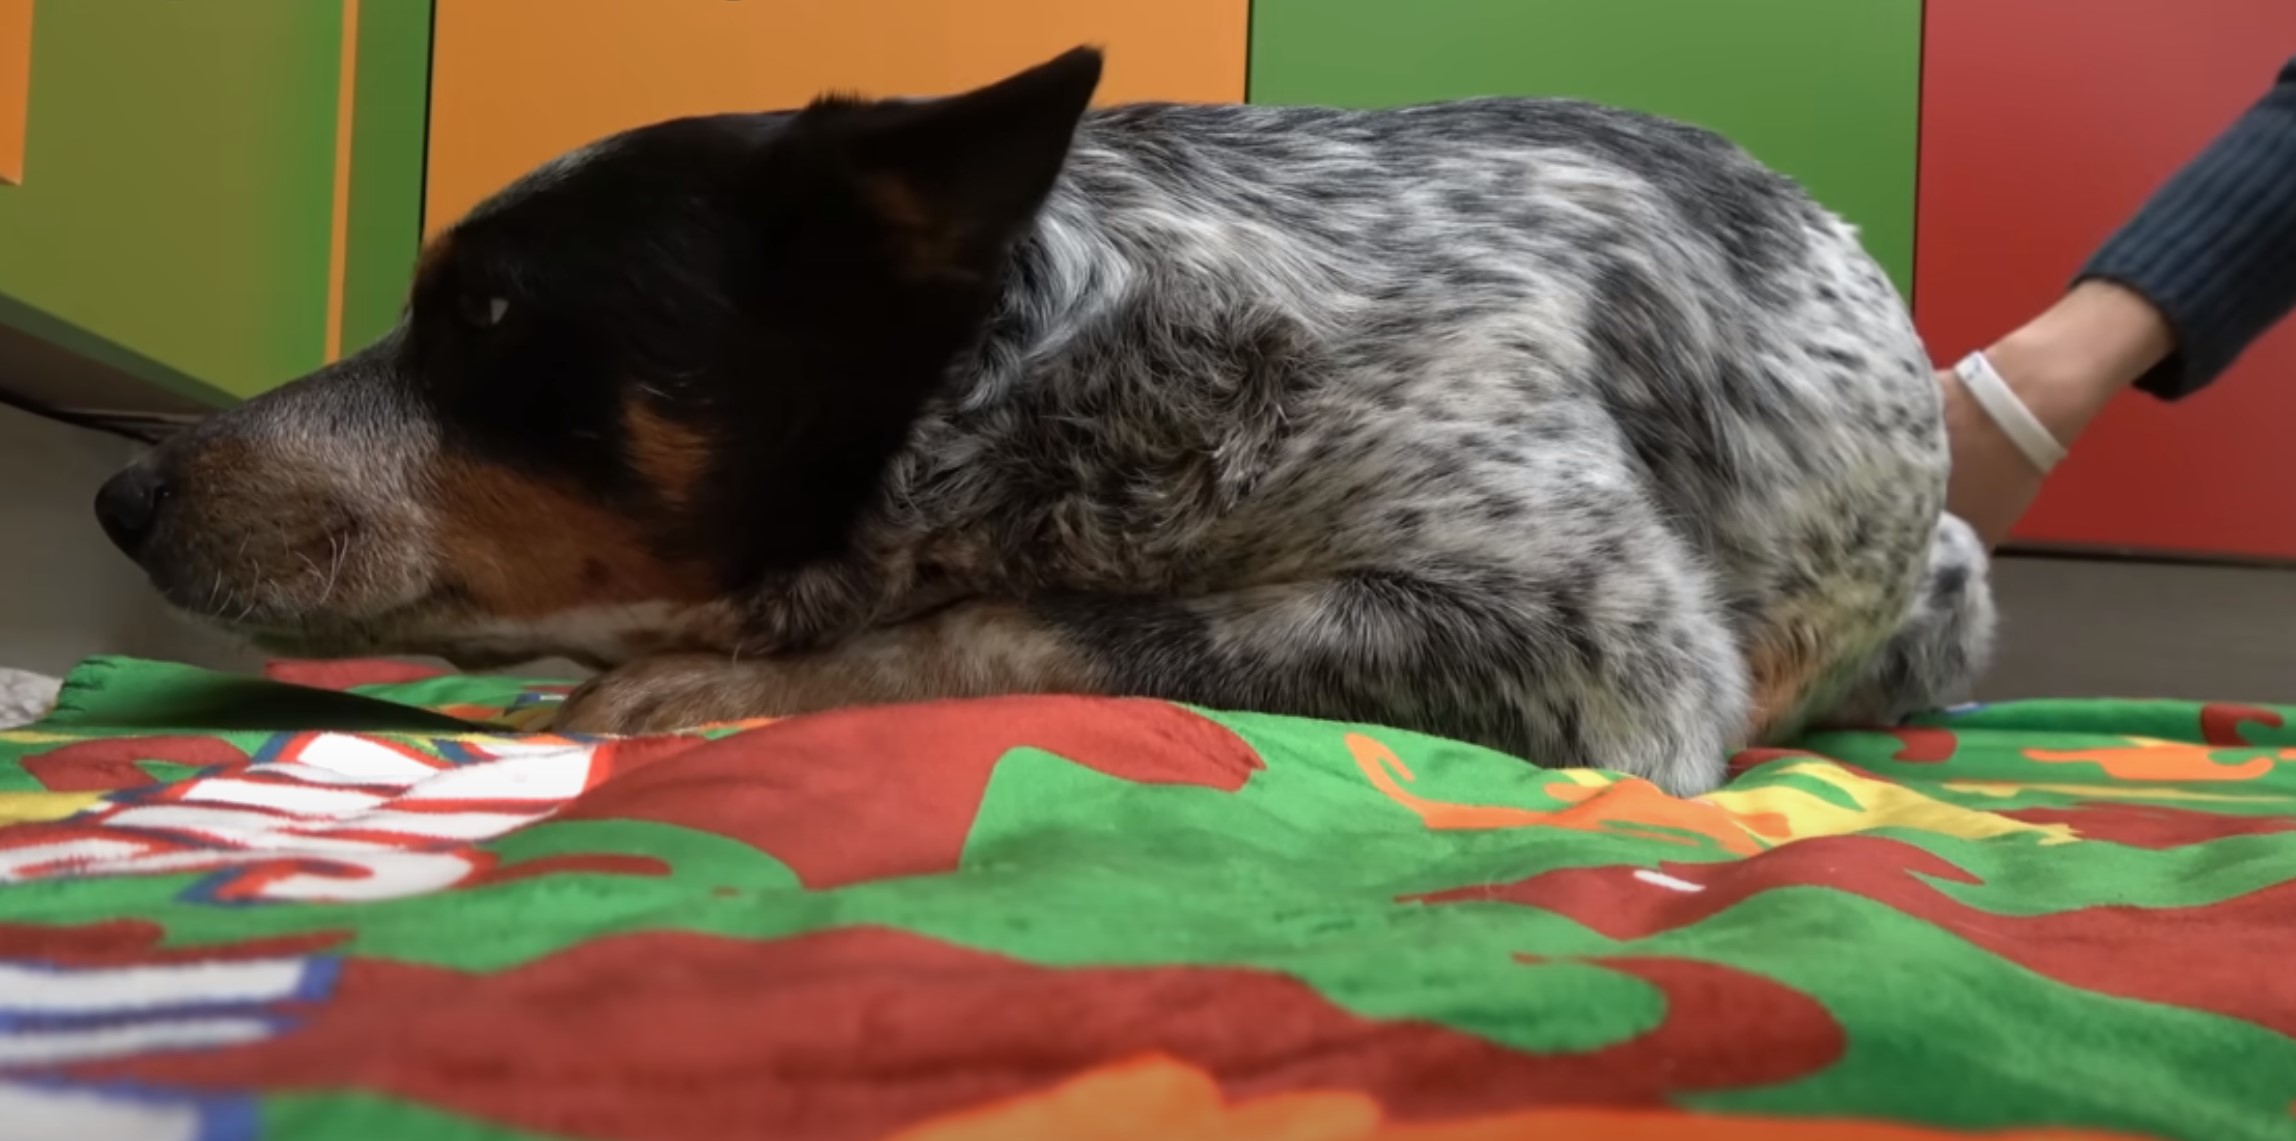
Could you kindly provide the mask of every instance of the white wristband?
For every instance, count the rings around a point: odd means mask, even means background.
[[[1978,405],[2041,473],[2046,474],[2066,457],[2066,449],[2011,389],[1983,352],[1974,352],[1962,360],[1954,370]]]

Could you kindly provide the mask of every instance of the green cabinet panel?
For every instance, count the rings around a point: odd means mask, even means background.
[[[1378,106],[1497,94],[1569,96],[1620,105],[1698,123],[1728,135],[1765,161],[1802,181],[1820,200],[1859,226],[1869,247],[1910,297],[1915,204],[1922,0],[1255,0],[1249,91],[1253,102]]]
[[[342,5],[326,0],[38,0],[35,11],[25,182],[0,188],[0,311],[41,326],[31,331],[97,357],[144,362],[133,370],[161,384],[245,395],[274,385],[322,363],[328,314]]]
[[[396,324],[409,288],[421,241],[433,9],[432,0],[367,0],[359,8],[355,58],[351,184],[349,188],[341,346],[346,354],[371,342]]]

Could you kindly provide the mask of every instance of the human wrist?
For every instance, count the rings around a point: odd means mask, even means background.
[[[2011,389],[2060,442],[2070,443],[2112,398],[2168,356],[2174,346],[2170,327],[2157,308],[2134,291],[2107,281],[2093,280],[2079,284],[2050,309],[1988,348],[1986,355]]]

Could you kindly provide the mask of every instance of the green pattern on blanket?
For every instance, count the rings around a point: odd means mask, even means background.
[[[1392,730],[1129,701],[1031,697],[850,712],[619,740],[547,733],[551,686],[336,667],[328,690],[101,658],[77,671],[51,719],[0,740],[0,1137],[867,1138],[1920,1138],[1983,1129],[2059,1137],[2295,1138],[2296,729],[2285,709],[2169,702],[2035,702],[1962,710],[1888,732],[1838,732],[1739,756],[1725,791],[1686,801],[1615,773],[1537,769],[1489,751]]]

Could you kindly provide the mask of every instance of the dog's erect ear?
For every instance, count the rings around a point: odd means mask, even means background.
[[[911,102],[861,102],[833,97],[819,101],[798,116],[783,149],[784,168],[819,192],[828,188],[814,180],[833,171],[837,191],[860,209],[895,246],[892,252],[903,270],[923,275],[977,273],[1031,222],[1056,181],[1103,70],[1101,52],[1082,47],[992,85],[953,97]]]

